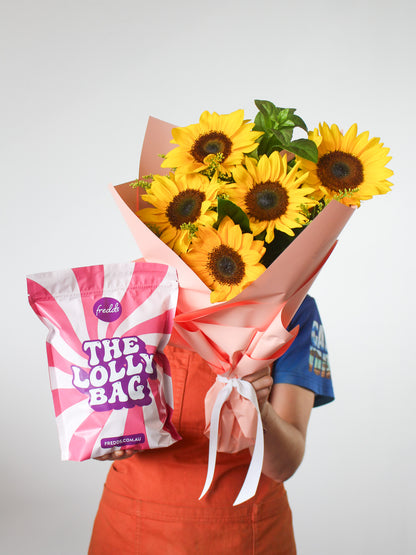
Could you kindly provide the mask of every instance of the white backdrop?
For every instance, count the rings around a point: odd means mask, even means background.
[[[281,106],[295,107],[312,129],[322,120],[345,128],[357,121],[360,131],[369,130],[391,148],[394,190],[365,204],[351,219],[336,249],[313,288],[325,327],[337,401],[314,411],[311,419],[305,461],[288,485],[300,555],[407,555],[416,552],[414,519],[416,515],[414,397],[416,382],[411,315],[416,305],[411,290],[414,277],[414,155],[415,43],[413,24],[416,13],[412,0],[350,0],[347,4],[330,0],[302,1],[168,1],[17,0],[2,3],[0,40],[2,53],[1,126],[2,181],[1,186],[1,353],[1,552],[7,554],[73,555],[86,553],[91,527],[109,464],[92,461],[81,463],[61,462],[47,374],[45,347],[46,330],[26,303],[26,274],[69,267],[132,260],[139,252],[108,191],[108,186],[136,178],[141,144],[149,114],[182,126],[196,121],[203,110],[227,113],[242,107],[249,118],[255,116],[254,98],[268,99]]]

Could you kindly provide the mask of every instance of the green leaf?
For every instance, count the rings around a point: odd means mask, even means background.
[[[257,131],[265,131],[267,127],[266,118],[261,112],[260,113],[259,111],[254,120],[255,125],[254,125],[253,129]]]
[[[307,132],[308,132],[308,129],[306,124],[303,119],[296,115],[292,114],[290,119],[291,119],[296,127],[299,127],[303,129]]]
[[[255,104],[259,111],[254,120],[255,123],[254,130],[263,132],[263,134],[259,139],[258,156],[265,154],[269,156],[275,150],[280,151],[284,149],[316,163],[318,159],[317,149],[315,143],[306,139],[300,139],[292,141],[294,127],[298,127],[307,132],[308,130],[305,121],[295,114],[296,109],[292,108],[283,108],[275,106],[272,102],[265,100],[254,100]]]
[[[279,112],[278,113],[278,121],[280,124],[285,122],[287,119],[289,115],[289,109],[278,108]]]
[[[248,217],[242,209],[238,206],[232,202],[226,199],[218,198],[218,218],[216,223],[214,227],[217,229],[222,220],[225,216],[229,216],[233,221],[237,225],[239,225],[243,233],[250,233],[251,231]]]
[[[296,238],[303,230],[306,226],[301,228],[297,228],[293,229],[295,235],[291,236],[279,230],[275,230],[274,235],[274,240],[270,243],[265,243],[266,251],[262,258],[260,262],[267,267],[271,265],[274,261]]]
[[[282,109],[275,106],[272,102],[263,100],[255,100],[255,103],[259,111],[255,118],[254,122],[255,122],[254,130],[261,131],[266,131],[273,128],[278,129],[279,125],[279,114]]]
[[[287,128],[291,128],[292,129],[296,127],[295,123],[290,119],[287,119],[279,125],[279,129]]]
[[[280,144],[282,149],[287,147],[285,146],[289,144],[290,144],[292,137],[293,133],[293,129],[292,128],[288,129],[282,128],[284,129],[279,129],[278,131],[274,130],[271,130],[274,136],[276,137]]]
[[[285,149],[301,157],[316,163],[318,162],[318,150],[316,144],[312,141],[308,139],[297,139],[285,145]]]
[[[269,157],[273,151],[282,149],[281,144],[277,138],[272,134],[271,135],[266,134],[260,139],[262,140],[259,142],[258,153],[259,156],[265,154]]]
[[[259,112],[256,116],[254,120],[255,125],[254,125],[253,129],[256,131],[262,131],[267,133],[270,129],[279,127],[278,126],[278,124],[274,121],[270,115],[264,115],[263,113]]]
[[[254,240],[258,240],[265,241],[266,233],[267,235],[267,230],[263,230],[261,233],[253,237]]]
[[[259,111],[260,112],[266,117],[272,115],[275,111],[276,107],[272,102],[265,100],[254,100],[255,104]]]

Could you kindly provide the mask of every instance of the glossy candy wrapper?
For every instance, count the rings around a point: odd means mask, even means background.
[[[139,450],[169,446],[180,438],[171,421],[173,406],[172,386],[169,364],[163,350],[169,340],[177,303],[178,286],[175,268],[162,264],[138,262],[132,263],[92,266],[31,275],[27,280],[30,305],[49,330],[46,344],[50,379],[60,443],[62,459],[78,461],[101,456],[116,450],[131,448]]]

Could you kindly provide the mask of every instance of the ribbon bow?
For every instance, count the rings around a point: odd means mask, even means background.
[[[234,387],[242,397],[249,400],[254,406],[257,412],[257,424],[255,444],[251,460],[244,483],[233,505],[236,506],[246,501],[255,495],[260,478],[263,464],[264,448],[264,441],[261,416],[257,398],[254,388],[251,383],[243,379],[237,378],[228,378],[220,375],[215,379],[224,385],[217,397],[212,410],[210,424],[209,452],[207,476],[204,487],[199,499],[202,499],[209,489],[213,479],[216,461],[216,456],[218,445],[219,425],[221,409],[230,396]]]

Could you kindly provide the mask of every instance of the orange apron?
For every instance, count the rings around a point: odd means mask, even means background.
[[[167,346],[165,350],[171,365],[174,394],[174,423],[183,439],[168,448],[148,450],[113,464],[109,472],[95,522],[88,555],[119,555],[164,553],[168,555],[204,555],[230,553],[230,549],[239,554],[292,555],[296,553],[291,514],[283,484],[274,481],[262,475],[255,497],[236,507],[232,505],[244,481],[250,460],[248,449],[235,454],[218,453],[214,480],[208,493],[202,500],[198,500],[205,482],[208,460],[208,441],[203,432],[205,426],[204,403],[205,394],[215,380],[215,376],[206,363],[197,354]]]

